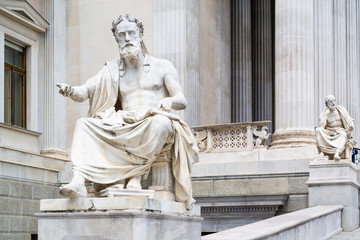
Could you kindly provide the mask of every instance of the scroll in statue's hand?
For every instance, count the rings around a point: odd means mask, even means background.
[[[57,83],[56,86],[60,88],[59,91],[59,93],[66,97],[72,96],[74,94],[74,90],[73,89],[70,85],[63,83]]]

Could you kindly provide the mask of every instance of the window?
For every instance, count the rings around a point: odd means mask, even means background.
[[[25,57],[26,52],[24,47],[20,46],[9,41],[5,41],[5,56],[4,91],[5,89],[4,96],[4,111],[4,122],[8,124],[14,125],[26,128],[26,61],[25,63],[26,55]]]

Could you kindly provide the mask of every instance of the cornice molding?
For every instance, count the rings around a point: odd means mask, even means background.
[[[16,21],[21,24],[26,26],[38,32],[45,32],[49,25],[49,24],[27,1],[23,0],[0,0],[0,13]]]

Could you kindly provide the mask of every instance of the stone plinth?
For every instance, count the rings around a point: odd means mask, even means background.
[[[338,205],[340,204],[344,206],[342,213],[342,226],[344,230],[352,230],[359,227],[359,199],[358,194],[359,184],[357,180],[357,170],[355,165],[347,160],[334,161],[332,160],[318,160],[310,162],[310,176],[307,183],[309,187],[309,207],[321,205]]]
[[[201,227],[200,206],[194,206],[191,210],[187,211],[183,203],[160,200],[138,197],[113,197],[109,198],[85,198],[63,199],[53,199],[41,200],[40,210],[42,212],[35,215],[38,217],[38,232],[40,240],[53,239],[51,240],[80,239],[114,240],[116,239],[139,240],[180,239],[200,239],[201,235]]]

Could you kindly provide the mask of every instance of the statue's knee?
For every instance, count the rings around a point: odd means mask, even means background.
[[[162,115],[156,114],[158,115],[153,116],[152,121],[153,125],[154,123],[156,127],[157,126],[162,129],[166,129],[170,130],[172,129],[172,125],[171,120],[167,117]]]
[[[347,138],[347,132],[346,131],[342,131],[340,134],[341,136]]]

